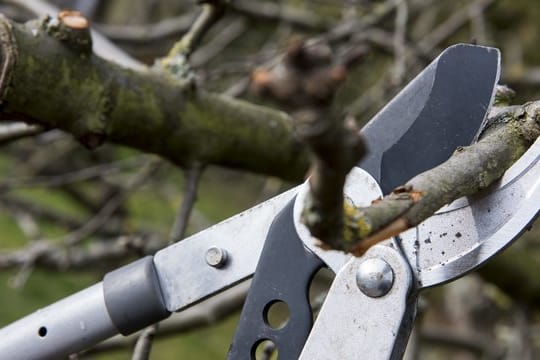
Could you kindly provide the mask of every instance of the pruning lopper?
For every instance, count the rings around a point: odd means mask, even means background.
[[[396,359],[403,355],[415,315],[417,296],[422,289],[448,282],[473,270],[501,250],[520,235],[538,215],[540,200],[540,139],[497,182],[482,194],[456,200],[416,227],[369,249],[364,256],[357,258],[344,252],[320,248],[299,219],[309,184],[303,184],[167,248],[106,274],[103,281],[36,312],[0,330],[0,359],[57,359],[83,350],[118,333],[128,335],[187,308],[248,278],[253,279],[228,356],[232,360],[256,359],[255,348],[265,340],[271,340],[279,350],[279,359]],[[445,161],[458,146],[466,145],[476,140],[483,127],[493,99],[500,72],[500,57],[498,49],[460,44],[448,48],[405,88],[362,129],[370,152],[349,175],[344,190],[345,196],[357,206],[364,206],[412,177]],[[336,275],[314,325],[307,291],[315,273],[324,266],[330,268]],[[289,308],[289,318],[284,326],[275,326],[268,321],[268,310],[279,301]]]

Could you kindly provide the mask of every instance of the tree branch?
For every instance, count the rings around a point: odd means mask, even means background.
[[[195,165],[191,168],[186,170],[184,178],[185,178],[185,182],[182,202],[176,216],[170,235],[170,243],[178,242],[184,238],[190,216],[192,212],[194,204],[197,198],[198,187],[203,168],[199,165]]]
[[[122,236],[114,239],[106,239],[102,241],[93,241],[88,244],[80,245],[67,249],[64,244],[52,241],[42,240],[33,242],[24,248],[11,251],[0,251],[0,269],[14,269],[22,266],[32,260],[33,266],[45,269],[60,270],[87,270],[106,263],[120,264],[133,256],[147,255],[152,254],[167,245],[166,239],[151,234]]]
[[[365,146],[356,126],[354,119],[346,117],[331,105],[337,87],[345,78],[348,70],[367,54],[367,48],[359,47],[342,58],[334,57],[330,48],[323,44],[307,44],[299,39],[291,42],[282,61],[270,70],[257,70],[252,77],[252,89],[259,94],[268,96],[293,109],[292,117],[297,135],[307,146],[310,152],[311,164],[310,191],[306,199],[303,219],[313,235],[331,246],[339,246],[343,225],[343,188],[347,174],[357,163],[365,151]]]
[[[328,30],[330,24],[326,20],[325,18],[321,17],[316,14],[284,4],[278,4],[268,1],[255,1],[257,2],[241,0],[241,1],[236,0],[230,4],[232,10],[240,14],[253,18],[262,20],[277,21],[292,25],[301,28],[320,31],[323,30]]]
[[[540,102],[534,102],[519,106],[513,106],[493,109],[494,116],[489,120],[492,125],[485,131],[480,141],[470,146],[457,149],[450,159],[437,167],[418,175],[402,186],[395,189],[392,193],[381,200],[374,202],[371,207],[357,208],[349,204],[345,204],[345,229],[341,248],[352,252],[357,255],[363,254],[368,248],[381,241],[417,225],[432,215],[443,206],[461,197],[471,195],[485,189],[502,176],[507,169],[530,147],[540,134]]]
[[[284,113],[193,88],[193,84],[174,81],[164,73],[127,70],[90,54],[84,54],[70,45],[70,39],[58,40],[48,23],[33,22],[20,26],[0,17],[0,97],[5,113],[22,114],[47,127],[59,128],[71,133],[88,148],[94,148],[107,141],[158,154],[181,166],[186,166],[196,162],[219,165],[278,176],[291,180],[300,180],[307,167],[307,157],[302,147],[293,136],[289,117]]]
[[[225,2],[222,0],[201,0],[202,8],[201,12],[189,29],[182,37],[172,48],[167,55],[156,62],[156,68],[163,70],[169,73],[180,80],[182,79],[191,80],[192,76],[189,59],[193,52],[198,47],[204,36],[215,23],[221,19],[225,12]]]

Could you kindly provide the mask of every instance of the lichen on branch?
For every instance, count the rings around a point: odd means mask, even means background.
[[[220,165],[295,180],[301,179],[308,166],[307,153],[293,134],[290,117],[285,113],[193,87],[193,83],[179,81],[166,73],[146,68],[139,71],[127,69],[87,52],[85,47],[75,46],[63,37],[59,38],[51,29],[51,18],[19,25],[0,15],[0,90],[1,112],[8,117],[12,115],[47,128],[58,128],[70,133],[87,147],[94,148],[105,142],[115,143],[158,154],[180,166],[188,166],[193,163]],[[57,19],[52,25],[75,26],[77,36],[86,33],[77,27],[83,23],[78,14],[66,14],[62,19]]]
[[[310,190],[306,197],[302,219],[313,235],[331,246],[338,246],[342,238],[341,233],[343,226],[343,188],[347,174],[358,162],[365,151],[364,143],[355,122],[333,106],[334,95],[339,85],[345,78],[349,69],[365,56],[369,48],[362,46],[357,47],[343,57],[335,56],[329,46],[322,43],[308,44],[303,39],[297,38],[290,41],[287,51],[279,63],[271,69],[259,69],[253,73],[251,88],[256,94],[268,96],[290,110],[296,136],[308,147],[311,162],[310,175]]]
[[[492,109],[492,116],[489,120],[490,126],[484,131],[480,140],[471,146],[458,148],[448,160],[440,165],[416,176],[384,198],[376,201],[369,207],[356,208],[350,204],[345,204],[345,217],[344,236],[339,248],[360,255],[373,245],[419,224],[432,215],[443,206],[461,197],[471,195],[486,189],[503,175],[506,170],[525,153],[540,135],[540,100],[519,106],[511,106]]]

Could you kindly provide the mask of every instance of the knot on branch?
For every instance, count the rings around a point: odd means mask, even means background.
[[[106,135],[102,133],[86,133],[86,134],[79,136],[77,139],[80,143],[88,149],[90,150],[94,150],[100,146],[104,143],[106,139]]]
[[[296,39],[290,43],[281,62],[269,70],[256,70],[251,77],[251,90],[260,95],[268,96],[292,110],[292,118],[296,136],[307,145],[311,155],[310,184],[310,191],[306,198],[302,215],[302,220],[309,229],[312,235],[330,247],[338,249],[346,249],[343,245],[343,188],[347,174],[357,163],[366,150],[354,118],[345,116],[331,106],[336,90],[346,77],[349,68],[363,58],[368,49],[364,47],[359,47],[344,56],[336,56],[326,44],[306,44],[302,39]]]
[[[289,107],[295,108],[328,106],[331,102],[338,86],[346,77],[349,68],[361,59],[367,54],[368,48],[362,46],[354,49],[344,56],[340,57],[334,55],[330,47],[324,44],[306,44],[302,39],[294,39],[289,45],[281,63],[270,69],[256,69],[251,76],[251,90],[258,95],[271,97],[279,103]]]
[[[111,123],[109,119],[110,114],[113,109],[113,97],[111,88],[109,83],[104,83],[100,93],[92,108],[86,110],[89,112],[81,115],[78,121],[75,121],[71,130],[79,142],[91,151],[102,145],[108,138],[111,128]]]
[[[494,106],[506,106],[510,105],[515,96],[516,95],[514,90],[509,87],[505,85],[498,85],[496,91],[494,103]]]
[[[89,22],[79,11],[63,10],[55,18],[48,16],[42,21],[42,29],[52,36],[63,42],[71,49],[84,55],[90,55],[92,52],[92,40],[90,30]]]

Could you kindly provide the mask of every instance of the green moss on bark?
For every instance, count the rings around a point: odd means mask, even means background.
[[[106,141],[133,147],[142,151],[156,153],[179,165],[188,165],[194,162],[221,165],[266,174],[270,174],[293,180],[301,179],[309,165],[303,148],[294,138],[288,116],[281,112],[195,89],[191,82],[181,82],[157,71],[146,70],[140,71],[127,70],[94,55],[83,56],[39,27],[37,22],[22,25],[15,25],[0,17],[0,39],[13,39],[3,43],[2,56],[6,77],[0,85],[11,90],[4,93],[2,112],[21,114],[47,127],[62,129],[72,134],[87,146],[92,148]],[[10,56],[17,60],[8,63]]]

